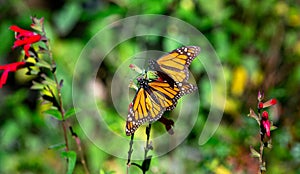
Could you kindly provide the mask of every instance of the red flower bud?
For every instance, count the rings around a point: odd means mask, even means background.
[[[263,102],[259,102],[258,105],[258,109],[262,109],[264,105]]]
[[[134,64],[130,64],[129,66],[132,70],[133,68],[134,70],[135,66]]]
[[[264,120],[268,120],[268,112],[267,111],[263,111],[262,116],[263,121]]]
[[[260,91],[258,93],[258,101],[262,101],[264,97],[264,92]]]

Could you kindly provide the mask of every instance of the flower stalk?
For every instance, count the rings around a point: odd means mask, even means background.
[[[276,99],[271,99],[266,102],[262,102],[264,98],[264,94],[261,90],[260,92],[259,90],[257,99],[258,99],[257,111],[257,115],[251,107],[248,116],[254,118],[257,122],[260,128],[260,145],[259,152],[258,152],[251,146],[250,145],[250,149],[252,156],[258,158],[260,167],[258,173],[260,174],[264,174],[266,171],[266,163],[263,158],[264,150],[265,146],[266,148],[270,148],[272,147],[271,140],[271,127],[274,127],[272,122],[269,119],[269,113],[263,109],[274,105],[278,102],[277,101]]]

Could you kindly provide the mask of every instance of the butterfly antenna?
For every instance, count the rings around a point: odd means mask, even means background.
[[[141,69],[137,66],[134,64],[130,64],[129,67],[133,70],[140,74],[144,73],[143,72],[142,69]]]

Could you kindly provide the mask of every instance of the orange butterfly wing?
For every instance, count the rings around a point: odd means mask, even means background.
[[[141,79],[137,81],[139,81],[140,87],[137,92],[132,102],[129,106],[129,108],[126,125],[126,135],[130,135],[134,133],[138,127],[146,122],[150,122],[151,123],[157,121],[162,115],[166,110],[173,110],[175,107],[179,98],[186,94],[196,91],[197,87],[191,84],[187,83],[178,83],[173,87],[165,81],[156,81],[156,80],[149,82],[145,79]]]
[[[183,82],[188,80],[189,76],[188,68],[191,63],[199,53],[200,51],[200,47],[194,46],[185,46],[187,47],[182,47],[174,50],[168,54],[160,58],[156,61],[152,60],[149,61],[150,68],[156,71],[165,73],[166,74],[170,77],[176,82]]]

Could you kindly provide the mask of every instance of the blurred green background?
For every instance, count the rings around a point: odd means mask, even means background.
[[[300,70],[300,3],[296,1],[279,1],[271,0],[261,1],[239,0],[233,1],[212,0],[208,2],[203,0],[151,1],[147,2],[140,0],[119,0],[105,1],[89,0],[65,1],[16,0],[12,1],[0,1],[0,64],[16,61],[20,57],[19,50],[11,50],[14,34],[8,28],[13,24],[29,29],[30,21],[30,16],[45,17],[46,30],[51,42],[54,57],[57,62],[57,70],[59,77],[64,79],[65,83],[62,92],[66,108],[72,107],[72,76],[76,61],[85,45],[99,30],[109,24],[125,17],[142,14],[160,14],[172,16],[187,22],[195,27],[204,34],[214,47],[222,63],[226,77],[227,93],[225,110],[220,127],[211,139],[202,146],[198,145],[199,130],[203,127],[209,108],[207,104],[210,91],[208,78],[203,69],[199,70],[199,65],[192,64],[190,68],[198,84],[200,97],[202,102],[198,119],[187,139],[173,151],[161,157],[153,159],[149,173],[210,173],[223,174],[256,173],[258,166],[258,161],[250,156],[249,146],[258,147],[259,143],[258,127],[254,119],[247,117],[250,107],[255,109],[257,104],[257,93],[258,89],[264,89],[266,98],[275,98],[279,101],[276,113],[272,110],[270,117],[278,128],[272,132],[273,148],[266,150],[264,156],[266,160],[268,172],[273,174],[288,173],[292,174],[300,173]],[[63,139],[61,125],[50,116],[41,114],[38,99],[38,92],[28,90],[31,84],[29,79],[24,76],[24,72],[10,73],[8,82],[0,91],[0,173],[65,173],[65,161],[55,149],[47,149],[52,145],[62,143]],[[107,172],[126,173],[126,160],[116,158],[102,151],[89,141],[78,125],[75,116],[70,121],[74,128],[81,138],[87,163],[91,173]],[[114,71],[117,66],[114,61],[106,61],[101,71],[106,73],[99,73],[99,84],[101,91],[99,101],[110,122],[114,122],[115,113],[109,94],[111,81]],[[129,52],[136,50],[137,45],[133,42],[126,42],[119,49],[120,58]],[[171,51],[164,47],[162,39],[148,42],[148,48],[166,51]],[[74,173],[84,173],[79,158]],[[112,125],[117,129],[123,129],[125,122]],[[142,173],[133,166],[130,173]],[[76,145],[71,142],[71,146],[75,151]]]

